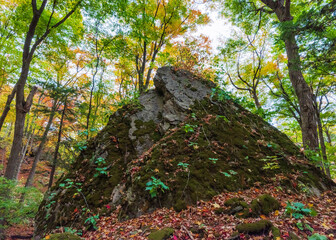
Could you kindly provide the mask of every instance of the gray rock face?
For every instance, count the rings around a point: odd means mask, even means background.
[[[155,89],[149,91],[139,97],[139,101],[143,108],[143,109],[130,116],[131,122],[131,127],[129,130],[129,138],[136,142],[135,147],[138,156],[139,156],[149,149],[154,143],[149,134],[142,135],[140,140],[135,134],[138,129],[136,125],[136,121],[148,122],[153,121],[157,126],[162,136],[169,129],[176,126],[182,122],[190,111],[190,106],[208,96],[211,94],[211,89],[216,86],[213,83],[199,79],[194,78],[194,76],[188,72],[184,71],[175,72],[171,67],[163,67],[158,70],[154,80]]]
[[[211,94],[211,88],[216,86],[210,82],[205,81],[200,79],[195,79],[193,75],[188,72],[181,72],[175,73],[171,71],[169,67],[165,67],[158,70],[156,75],[154,79],[154,84],[157,91],[163,95],[164,106],[163,107],[163,116],[164,120],[172,124],[176,124],[184,120],[185,116],[185,113],[189,111],[190,106],[196,102],[201,100],[205,97]]]

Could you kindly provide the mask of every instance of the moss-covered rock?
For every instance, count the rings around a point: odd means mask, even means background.
[[[278,240],[281,239],[281,234],[279,228],[273,226],[271,227],[272,235],[274,240]]]
[[[152,232],[149,236],[148,234],[148,239],[151,240],[162,240],[167,239],[174,233],[174,229],[172,228],[163,228],[163,229]]]
[[[154,80],[155,88],[141,95],[137,101],[120,109],[112,115],[106,127],[87,143],[67,174],[59,179],[46,195],[36,216],[36,234],[41,236],[61,226],[70,226],[77,228],[90,227],[83,223],[89,218],[106,213],[106,205],[110,206],[111,211],[120,205],[120,218],[124,219],[138,216],[161,207],[173,207],[178,211],[201,200],[207,200],[224,191],[235,191],[252,187],[257,182],[261,184],[271,183],[296,190],[292,182],[299,181],[314,193],[331,187],[335,184],[313,165],[308,162],[306,158],[287,136],[257,116],[243,108],[212,83],[195,76],[185,71],[179,71],[169,68],[160,68]],[[264,214],[275,206],[268,206],[268,202],[260,199],[252,204],[258,213]],[[246,210],[246,204],[240,202],[238,207]],[[156,193],[152,198],[149,190]],[[262,202],[267,202],[264,207],[260,207]],[[153,185],[148,190],[148,183]],[[155,177],[155,184],[151,183]]]
[[[276,199],[271,196],[267,194],[266,194],[259,196],[259,197],[251,202],[250,207],[251,208],[250,215],[252,217],[256,217],[262,214],[267,216],[272,212],[279,209],[280,207],[280,203]]]
[[[247,203],[245,202],[243,198],[233,198],[226,200],[224,203],[225,206],[230,207],[242,206],[242,205],[247,207]]]
[[[271,196],[267,194],[264,194],[253,200],[252,200],[251,204],[247,204],[242,198],[232,198],[228,200],[223,204],[228,207],[230,208],[226,211],[226,213],[231,215],[235,215],[240,218],[257,217],[262,214],[267,216],[268,215],[272,212],[279,209],[280,208],[280,204],[276,199]]]
[[[254,223],[239,224],[236,228],[239,233],[254,234],[263,234],[268,233],[272,226],[272,224],[270,221],[266,220],[261,220]]]
[[[50,237],[45,239],[54,240],[80,240],[82,239],[78,236],[70,233],[59,233],[50,235],[48,236]]]
[[[235,215],[238,217],[245,217],[249,212],[249,205],[241,198],[231,198],[224,202],[224,205],[230,208],[226,211],[226,213],[231,215]]]

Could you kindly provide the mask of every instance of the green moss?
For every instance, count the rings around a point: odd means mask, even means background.
[[[174,233],[174,229],[172,228],[166,228],[152,232],[149,236],[148,234],[148,239],[151,240],[162,240],[167,239]]]
[[[238,232],[233,232],[235,233],[232,233],[231,237],[230,235],[230,240],[240,240],[240,233]]]
[[[225,209],[223,208],[217,208],[214,210],[215,214],[220,215],[224,213],[225,213]]]
[[[70,233],[57,233],[59,234],[54,234],[50,235],[50,236],[49,240],[78,240],[82,239],[78,236]]]
[[[270,229],[272,227],[272,223],[270,221],[266,220],[260,220],[260,221],[253,223],[239,224],[236,228],[239,233],[254,234],[258,234],[267,233]]]
[[[230,207],[228,206],[232,207],[235,207],[241,205],[241,201],[242,203],[244,199],[242,198],[233,198],[226,200],[224,203],[225,206]],[[247,205],[245,202],[244,203]]]
[[[175,211],[179,212],[187,208],[187,204],[182,199],[178,199],[180,200],[177,200],[173,207]]]
[[[289,239],[292,240],[300,240],[300,239],[295,233],[291,232],[289,232]]]
[[[279,209],[280,208],[280,204],[276,199],[271,196],[267,194],[265,194],[258,197],[258,198],[252,201],[250,207],[252,211],[250,215],[255,217],[260,215],[261,214],[268,215],[272,212]]]
[[[272,226],[271,231],[272,231],[273,239],[276,240],[280,239],[281,238],[281,234],[279,229],[276,227]]]

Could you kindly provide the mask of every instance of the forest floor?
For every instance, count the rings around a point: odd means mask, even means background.
[[[290,239],[290,233],[294,233],[302,239],[308,239],[308,237],[316,233],[327,236],[330,239],[336,239],[336,192],[325,192],[318,197],[310,196],[301,193],[287,192],[280,188],[275,186],[268,185],[232,193],[224,193],[216,196],[209,202],[200,201],[197,206],[189,207],[185,210],[178,213],[171,209],[160,209],[150,214],[144,215],[138,218],[132,219],[122,222],[117,221],[118,211],[116,211],[109,217],[104,217],[99,220],[97,226],[99,230],[92,232],[87,232],[83,235],[85,239],[147,239],[147,236],[154,230],[166,228],[173,228],[174,232],[170,238],[175,240],[180,239],[230,239],[238,224],[255,222],[262,219],[266,219],[272,222],[273,226],[279,228],[281,237],[276,239]],[[247,203],[266,192],[276,198],[281,204],[281,208],[267,216],[261,215],[257,218],[251,218],[243,219],[232,215],[224,214],[216,214],[215,210],[221,207],[225,209],[224,202],[229,199],[235,197],[244,198]],[[301,202],[308,208],[314,208],[317,212],[316,216],[306,216],[302,219],[296,219],[285,213],[288,200],[290,202]],[[271,232],[267,232],[261,235],[249,235],[241,234],[237,239],[265,239],[265,237],[273,237]],[[299,222],[303,222],[303,228],[301,229]]]

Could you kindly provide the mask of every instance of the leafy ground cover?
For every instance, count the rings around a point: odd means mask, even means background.
[[[280,230],[280,237],[273,236],[272,231],[266,232],[260,235],[249,235],[241,232],[236,239],[263,239],[266,237],[272,237],[269,239],[293,239],[293,233],[303,239],[335,239],[336,235],[336,193],[328,191],[323,193],[319,196],[309,196],[284,190],[271,185],[266,185],[232,193],[224,193],[216,196],[210,201],[199,201],[197,206],[190,207],[178,213],[171,209],[162,208],[150,214],[122,222],[118,221],[118,210],[114,211],[110,216],[101,217],[98,221],[96,231],[86,231],[83,236],[86,239],[147,239],[151,232],[161,229],[169,228],[173,228],[174,232],[170,235],[169,239],[229,239],[236,230],[237,224],[255,222],[259,220],[265,219],[269,220],[272,224]],[[255,218],[249,218],[243,219],[236,216],[220,213],[216,209],[226,209],[224,202],[235,197],[243,198],[248,203],[259,196],[266,193],[270,194],[280,202],[281,206],[279,210],[273,212],[268,216],[261,215]],[[289,212],[288,203],[302,203],[306,207],[303,209],[310,209],[316,214],[310,214],[304,215],[300,218]]]

